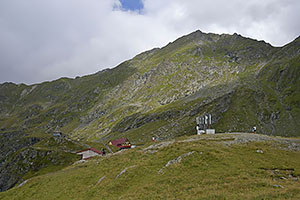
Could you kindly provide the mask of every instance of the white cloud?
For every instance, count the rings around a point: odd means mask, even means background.
[[[8,81],[32,83],[56,79],[62,76],[72,77],[92,73],[108,67],[114,67],[119,63],[134,56],[143,51],[156,47],[160,47],[175,39],[198,29],[205,32],[228,33],[236,32],[248,37],[266,41],[276,46],[286,44],[300,34],[299,16],[300,2],[296,0],[267,0],[263,1],[257,0],[242,1],[238,0],[201,0],[163,0],[144,0],[144,10],[139,13],[120,10],[121,3],[117,0],[35,0],[1,0],[0,5],[0,82]]]

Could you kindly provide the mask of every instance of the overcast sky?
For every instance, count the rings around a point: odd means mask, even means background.
[[[70,77],[81,76],[97,72],[105,68],[112,68],[121,62],[131,58],[137,54],[155,47],[161,47],[181,36],[199,29],[204,32],[225,33],[232,33],[236,32],[244,36],[266,41],[274,46],[281,46],[290,42],[300,35],[300,0],[294,0],[164,0],[35,0],[0,0],[0,83],[6,82],[25,83],[29,84],[52,80],[62,77]]]

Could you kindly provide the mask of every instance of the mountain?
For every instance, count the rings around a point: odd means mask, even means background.
[[[73,142],[78,141],[84,143],[102,144],[119,137],[127,137],[132,143],[143,143],[149,141],[153,135],[159,140],[171,139],[179,136],[195,134],[195,117],[208,113],[212,114],[213,126],[217,132],[249,132],[253,126],[257,127],[258,133],[269,135],[292,136],[300,136],[300,44],[299,37],[292,42],[282,47],[274,47],[267,43],[247,38],[237,34],[230,35],[226,34],[221,35],[196,31],[188,35],[182,37],[162,48],[156,48],[140,54],[112,69],[107,69],[92,75],[72,79],[62,78],[55,81],[32,85],[5,83],[0,85],[0,133],[1,149],[4,153],[1,159],[1,173],[3,168],[8,165],[17,166],[22,157],[14,161],[21,153],[29,149],[40,152],[39,146],[47,149],[46,143],[51,137],[52,131],[59,130],[71,140],[72,151],[84,145]],[[0,186],[4,190],[21,181],[20,177],[33,173],[30,167],[20,173],[17,167],[13,167],[18,173],[4,172],[13,180],[9,186]],[[61,143],[54,142],[55,154],[66,153],[66,149],[62,150]],[[61,165],[57,163],[57,167],[66,165],[62,158]],[[0,181],[3,185],[7,179]],[[30,162],[36,163],[39,159]]]

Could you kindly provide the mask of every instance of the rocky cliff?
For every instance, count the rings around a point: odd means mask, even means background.
[[[26,135],[45,134],[51,134],[55,130],[59,130],[73,139],[85,141],[104,141],[123,136],[127,137],[133,142],[141,142],[149,140],[153,135],[160,140],[172,138],[181,135],[195,134],[195,118],[206,113],[213,114],[213,126],[217,132],[233,132],[238,131],[249,132],[252,126],[256,125],[259,133],[271,135],[294,136],[300,136],[300,38],[282,47],[274,47],[267,43],[244,37],[237,34],[230,35],[226,34],[219,35],[197,31],[180,38],[162,48],[156,48],[140,54],[112,69],[107,69],[92,75],[72,79],[62,78],[55,81],[32,85],[5,83],[0,85],[0,119],[1,137],[5,137],[6,129],[13,129],[24,130],[18,138],[22,140]],[[29,146],[36,142],[29,139],[17,148]]]

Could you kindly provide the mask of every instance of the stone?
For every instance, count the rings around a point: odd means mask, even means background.
[[[183,159],[184,158],[193,154],[194,153],[196,152],[194,151],[190,152],[189,152],[177,157],[178,158],[176,158],[172,160],[168,161],[168,163],[158,171],[158,174],[163,174],[163,170],[171,165],[177,164],[181,162]]]
[[[273,187],[280,188],[285,188],[283,186],[276,184],[274,184]]]
[[[257,153],[265,153],[261,150],[256,150]]]
[[[97,184],[101,183],[106,177],[107,176],[104,176],[100,178],[97,182]]]
[[[117,179],[124,173],[128,170],[128,169],[133,168],[137,166],[135,165],[128,167],[123,170],[117,175],[115,179]]]
[[[16,187],[18,188],[21,187],[29,181],[30,180],[26,180],[24,181],[20,184]]]

